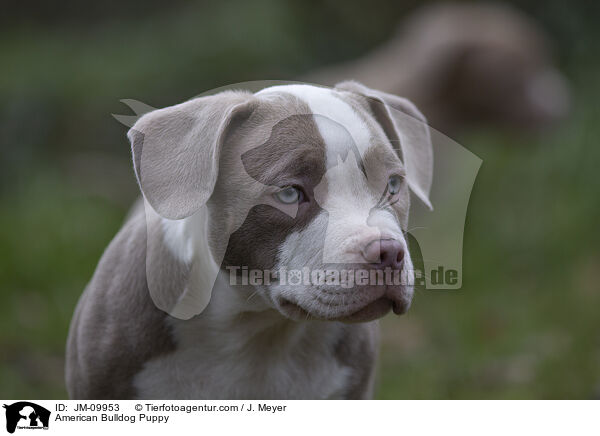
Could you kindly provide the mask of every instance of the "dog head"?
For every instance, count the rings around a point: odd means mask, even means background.
[[[136,174],[147,203],[168,222],[180,221],[184,262],[191,264],[209,256],[220,269],[241,279],[240,292],[247,292],[247,283],[264,303],[292,319],[310,318],[349,321],[367,321],[381,316],[392,309],[399,314],[408,310],[412,297],[412,262],[405,235],[410,203],[409,189],[430,207],[428,196],[432,177],[432,148],[426,123],[421,113],[408,100],[369,89],[355,82],[345,82],[332,89],[305,85],[286,85],[267,88],[257,93],[227,92],[200,98],[173,107],[155,111],[142,117],[130,131]],[[195,275],[207,273],[207,268],[192,268],[189,279],[193,281]],[[244,281],[244,274],[251,274],[250,283]]]

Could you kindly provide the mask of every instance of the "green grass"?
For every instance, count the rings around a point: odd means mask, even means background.
[[[64,347],[70,319],[76,302],[106,245],[118,229],[124,213],[122,209],[100,198],[87,195],[68,183],[56,172],[37,168],[22,186],[15,186],[15,191],[2,197],[4,206],[0,214],[0,272],[0,332],[0,397],[5,398],[58,398],[66,396],[63,378]]]
[[[498,135],[472,135],[461,142],[484,160],[471,199],[465,234],[464,259],[464,287],[458,291],[419,291],[409,314],[403,318],[387,318],[385,322],[379,393],[379,398],[590,398],[598,394],[600,387],[600,294],[597,276],[600,266],[598,219],[600,215],[600,182],[597,165],[600,160],[600,149],[597,145],[600,129],[597,119],[595,84],[591,81],[586,88],[589,93],[576,95],[576,106],[571,120],[560,130],[540,138],[519,139]]]

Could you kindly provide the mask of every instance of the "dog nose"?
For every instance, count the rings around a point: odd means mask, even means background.
[[[369,262],[375,264],[375,267],[383,269],[389,267],[393,269],[401,269],[404,257],[404,250],[402,244],[398,241],[391,239],[381,239],[372,241],[366,246],[362,253],[364,258]]]

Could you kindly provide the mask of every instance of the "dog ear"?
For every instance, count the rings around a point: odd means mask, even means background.
[[[433,149],[428,125],[424,116],[413,103],[406,99],[394,95],[371,89],[357,82],[348,81],[336,84],[335,89],[352,92],[366,97],[369,107],[396,150],[400,153],[406,169],[408,185],[418,198],[424,202],[429,208],[433,209],[429,197],[433,174]],[[399,142],[400,148],[396,147]]]
[[[211,196],[217,179],[220,149],[229,131],[245,117],[249,116],[257,102],[249,92],[229,91],[214,95],[197,98],[177,105],[153,111],[142,116],[127,133],[131,144],[135,173],[143,195],[158,214],[169,219],[179,219],[187,217],[196,212]]]

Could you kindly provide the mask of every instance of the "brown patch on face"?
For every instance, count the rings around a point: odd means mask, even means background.
[[[325,164],[326,157],[325,144],[319,133],[312,114],[296,114],[287,117],[274,125],[270,136],[263,144],[244,153],[241,157],[244,169],[252,178],[265,185],[280,187],[297,186],[302,188],[305,199],[299,203],[295,218],[271,205],[258,204],[250,210],[242,226],[230,236],[228,247],[224,257],[223,266],[245,266],[258,269],[269,269],[275,266],[279,248],[288,235],[307,226],[322,210],[313,198],[313,190],[320,182],[326,171]]]
[[[250,176],[266,185],[279,185],[293,179],[298,179],[304,177],[318,183],[324,173],[325,151],[325,145],[316,125],[312,114],[300,114],[289,116],[274,125],[270,136],[265,143],[242,154],[242,161],[245,169]]]
[[[405,177],[406,172],[400,160],[393,150],[388,146],[384,144],[374,144],[366,150],[363,159],[363,164],[367,173],[367,177],[370,182],[387,182],[387,176],[393,174]],[[382,183],[376,183],[378,187]]]
[[[407,183],[406,182],[406,173],[404,168],[396,154],[389,146],[382,144],[378,144],[369,148],[366,152],[364,158],[364,164],[369,184],[376,194],[380,196],[377,206],[388,207],[394,211],[402,226],[406,228],[408,217],[410,202],[410,197]],[[391,175],[400,176],[403,180],[399,194],[395,195],[395,200],[390,200],[390,195],[387,189],[388,180]]]

